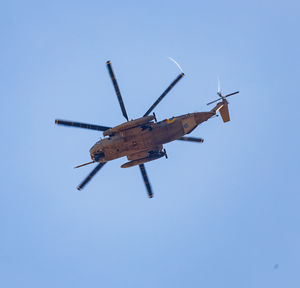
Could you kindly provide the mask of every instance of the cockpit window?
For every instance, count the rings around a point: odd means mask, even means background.
[[[103,151],[101,151],[94,154],[95,161],[99,161],[100,159],[105,157],[105,155]]]

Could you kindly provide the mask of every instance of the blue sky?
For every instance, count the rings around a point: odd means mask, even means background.
[[[299,174],[299,47],[299,5],[297,1],[118,1],[0,1],[0,78],[2,137],[1,145],[0,240],[0,287],[251,287],[300,287]],[[106,59],[112,61],[129,117],[137,118],[145,112],[179,72],[168,56],[179,62],[186,75],[155,110],[158,119],[209,109],[204,104],[216,98],[217,76],[225,93],[237,90],[242,92],[230,99],[231,122],[224,124],[220,118],[212,119],[191,133],[206,140],[203,144],[175,142],[165,146],[169,159],[161,159],[145,165],[155,194],[153,199],[148,199],[138,168],[120,169],[126,159],[115,160],[107,165],[81,193],[75,189],[93,167],[87,166],[74,171],[73,166],[89,161],[89,148],[102,136],[95,131],[54,126],[54,119],[58,118],[112,126],[124,121],[105,66]]]

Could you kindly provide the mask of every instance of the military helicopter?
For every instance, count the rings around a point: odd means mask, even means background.
[[[148,196],[152,198],[153,194],[144,163],[149,162],[164,157],[168,157],[163,145],[176,140],[196,142],[201,143],[204,141],[202,138],[188,137],[183,136],[189,134],[200,124],[215,116],[219,111],[224,122],[230,121],[227,98],[228,97],[238,93],[238,91],[223,96],[218,85],[218,93],[219,99],[213,101],[207,104],[208,105],[218,102],[214,108],[207,112],[201,112],[191,113],[166,119],[158,122],[154,113],[150,115],[153,110],[178,82],[185,75],[182,71],[145,113],[142,117],[134,120],[129,120],[116,78],[110,60],[106,63],[121,109],[123,115],[127,121],[115,127],[110,127],[56,119],[55,124],[102,131],[104,138],[95,143],[89,151],[92,161],[75,167],[77,168],[94,163],[98,163],[96,166],[77,188],[79,190],[83,189],[86,185],[107,162],[122,157],[126,156],[129,161],[124,164],[120,167],[125,168],[139,165],[140,170],[147,190]]]

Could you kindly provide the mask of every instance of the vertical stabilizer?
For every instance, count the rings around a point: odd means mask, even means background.
[[[223,122],[227,122],[230,121],[229,111],[228,107],[228,103],[226,99],[223,99],[222,102],[217,103],[217,105],[209,112],[213,112],[215,115],[219,111],[223,120]]]
[[[216,113],[219,111],[221,115],[223,122],[228,122],[230,121],[230,117],[229,112],[227,99],[226,98],[239,93],[239,91],[234,92],[223,96],[220,89],[220,82],[218,79],[218,90],[217,94],[220,98],[215,100],[208,103],[206,104],[209,105],[214,104],[212,103],[218,102],[217,104],[211,111],[211,112]],[[223,101],[219,102],[218,101],[222,100]]]
[[[228,105],[228,101],[227,103],[226,99],[224,99],[222,104],[224,105],[220,108],[220,110],[219,111],[223,120],[223,122],[229,122],[230,120]]]

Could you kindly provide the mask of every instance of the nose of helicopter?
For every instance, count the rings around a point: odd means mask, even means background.
[[[89,151],[91,158],[91,159],[95,161],[94,157],[95,151],[95,146],[96,144],[92,146]]]
[[[90,152],[91,159],[94,161],[99,162],[100,162],[101,159],[104,158],[105,155],[103,151],[102,150],[101,144],[100,146],[98,142],[96,144],[92,146],[89,152]]]
[[[90,156],[93,161],[95,161],[95,157],[93,153],[90,153]]]

